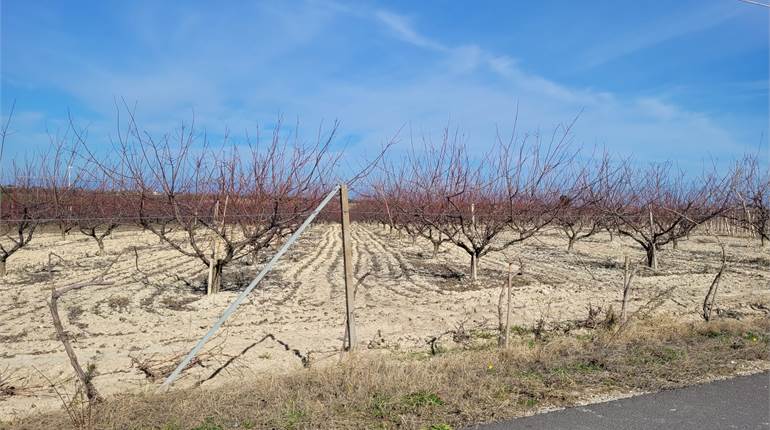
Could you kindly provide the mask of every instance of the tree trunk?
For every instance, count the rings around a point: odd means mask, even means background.
[[[655,240],[655,227],[652,209],[652,203],[648,208],[649,213],[650,239],[649,247],[647,250],[647,261],[648,267],[652,268],[653,270],[657,270],[658,267],[657,262],[657,252]]]
[[[653,243],[648,246],[646,250],[647,258],[647,266],[654,270],[658,270],[657,252],[656,245]]]
[[[97,242],[99,250],[97,255],[99,256],[103,256],[105,252],[103,239],[96,237],[95,239]]]
[[[207,287],[207,295],[215,294],[220,292],[221,288],[222,277],[223,269],[224,264],[223,264],[222,260],[217,259],[215,260],[211,260],[209,264],[209,273]]]
[[[436,258],[439,251],[440,246],[440,242],[433,242],[433,250],[432,259],[434,259]]]
[[[672,241],[672,248],[675,250],[679,249],[678,248],[678,241],[675,237]]]
[[[569,237],[567,250],[570,254],[572,252],[574,247],[575,239],[574,237]]]
[[[478,268],[478,257],[476,253],[475,252],[471,254],[471,266],[470,271],[471,277],[471,281],[475,282],[477,280]]]
[[[6,275],[6,259],[4,258],[2,259],[0,259],[0,277],[5,277]]]

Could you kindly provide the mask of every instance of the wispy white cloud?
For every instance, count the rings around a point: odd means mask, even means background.
[[[743,150],[734,135],[708,114],[690,111],[668,100],[664,95],[637,97],[609,92],[601,89],[570,86],[525,69],[512,53],[497,52],[473,42],[454,44],[421,33],[416,20],[389,10],[313,2],[303,4],[269,3],[224,11],[214,17],[203,16],[201,11],[183,11],[170,20],[156,3],[147,4],[145,11],[126,15],[126,25],[139,39],[144,55],[127,52],[120,62],[72,54],[66,46],[40,47],[55,67],[41,68],[33,62],[18,68],[39,82],[64,92],[103,117],[90,123],[92,139],[108,133],[113,123],[115,97],[138,102],[138,112],[145,128],[162,131],[195,112],[197,123],[214,131],[228,128],[237,132],[274,119],[280,114],[300,117],[310,130],[320,122],[341,118],[344,132],[357,136],[352,149],[364,153],[406,124],[425,132],[437,131],[450,120],[461,127],[480,151],[494,141],[495,127],[510,128],[518,105],[520,127],[529,129],[548,128],[583,111],[576,130],[577,139],[586,144],[601,143],[627,155],[643,147],[648,158],[697,157],[706,149],[715,153],[734,154]],[[405,43],[431,54],[418,53],[398,62],[372,65],[363,72],[358,69],[373,58],[358,58],[362,51],[395,43]],[[611,47],[592,54],[597,61],[604,61],[628,51]],[[639,38],[631,46],[639,49],[662,38]],[[706,26],[708,22],[664,35],[671,37]]]
[[[654,47],[667,41],[705,30],[720,24],[734,17],[742,12],[737,2],[704,2],[694,8],[685,6],[683,10],[673,10],[677,4],[651,4],[650,7],[660,8],[659,18],[653,22],[649,22],[615,35],[585,50],[582,63],[578,65],[577,69],[591,69],[635,52]]]
[[[445,51],[446,47],[444,45],[424,36],[416,31],[409,20],[402,15],[384,10],[378,10],[373,14],[379,21],[387,26],[393,33],[397,37],[403,41],[416,46],[423,48],[440,51]]]

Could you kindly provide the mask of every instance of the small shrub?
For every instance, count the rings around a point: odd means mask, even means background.
[[[683,356],[683,352],[673,348],[669,347],[665,347],[660,350],[660,353],[655,355],[660,359],[661,362],[666,363],[677,360]]]
[[[119,312],[123,312],[128,309],[130,303],[130,299],[128,297],[124,296],[117,295],[113,295],[108,299],[107,303],[110,308],[114,311]]]
[[[480,331],[476,331],[473,333],[477,338],[486,340],[493,339],[497,337],[497,334],[489,331],[478,330]]]
[[[290,429],[299,428],[302,423],[306,420],[307,415],[305,411],[295,405],[291,405],[284,413],[284,426]]]
[[[69,307],[67,315],[68,320],[71,324],[75,324],[80,317],[84,312],[83,308],[79,305],[74,305],[70,307]]]
[[[725,339],[727,336],[727,334],[721,331],[710,329],[702,333],[702,335],[708,338],[712,338]]]
[[[413,408],[417,408],[427,406],[439,406],[444,404],[443,400],[436,394],[429,392],[421,391],[408,394],[403,399],[403,403],[407,406]]]
[[[743,334],[743,339],[753,342],[757,342],[761,340],[765,337],[760,334],[749,331],[748,331]]]
[[[525,369],[527,370],[522,370],[518,372],[518,376],[522,379],[529,379],[538,381],[542,381],[543,379],[543,374],[537,371],[530,369]]]
[[[197,297],[177,298],[170,296],[165,296],[161,301],[162,305],[169,309],[176,311],[191,311],[194,310],[187,305],[197,300]]]
[[[392,401],[391,398],[385,395],[377,393],[372,397],[371,404],[371,408],[375,417],[383,419],[387,417],[391,410],[391,405]]]
[[[526,328],[518,325],[512,325],[510,329],[510,332],[516,335],[521,336],[527,335],[531,331]]]
[[[600,371],[604,369],[604,365],[593,360],[585,362],[579,362],[574,365],[574,370],[577,372],[587,373]]]
[[[636,353],[629,361],[635,364],[642,364],[646,365],[653,364],[664,365],[677,360],[683,357],[684,352],[671,347],[665,347],[659,348],[650,347],[646,348],[640,348],[635,351]]]
[[[619,321],[619,317],[614,310],[614,309],[611,305],[607,310],[605,314],[605,318],[604,323],[605,327],[610,328],[614,327]]]

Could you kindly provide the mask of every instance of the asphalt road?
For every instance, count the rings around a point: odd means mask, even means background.
[[[583,429],[601,430],[608,429],[696,429],[700,430],[747,429],[770,429],[770,372],[748,376],[744,376],[702,385],[644,395],[608,402],[556,411],[509,421],[472,427],[479,430],[562,429],[578,430]]]

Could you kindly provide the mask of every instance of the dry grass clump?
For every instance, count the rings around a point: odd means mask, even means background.
[[[306,370],[285,376],[270,376],[212,389],[179,390],[164,394],[137,394],[116,396],[99,405],[95,413],[95,427],[102,429],[154,429],[333,428],[367,428],[450,429],[474,423],[503,419],[526,414],[545,407],[566,406],[600,395],[642,390],[648,391],[679,386],[735,373],[759,362],[767,367],[770,319],[685,323],[643,321],[630,325],[621,332],[610,329],[586,330],[568,335],[549,333],[538,339],[529,331],[518,328],[512,331],[511,347],[504,351],[493,347],[470,351],[449,351],[433,357],[421,354],[371,358],[353,357],[336,366]],[[10,425],[18,429],[67,428],[67,417],[60,413],[32,417]]]
[[[123,312],[127,311],[130,304],[130,300],[129,297],[121,295],[111,295],[107,301],[108,306],[114,311],[119,312]]]

